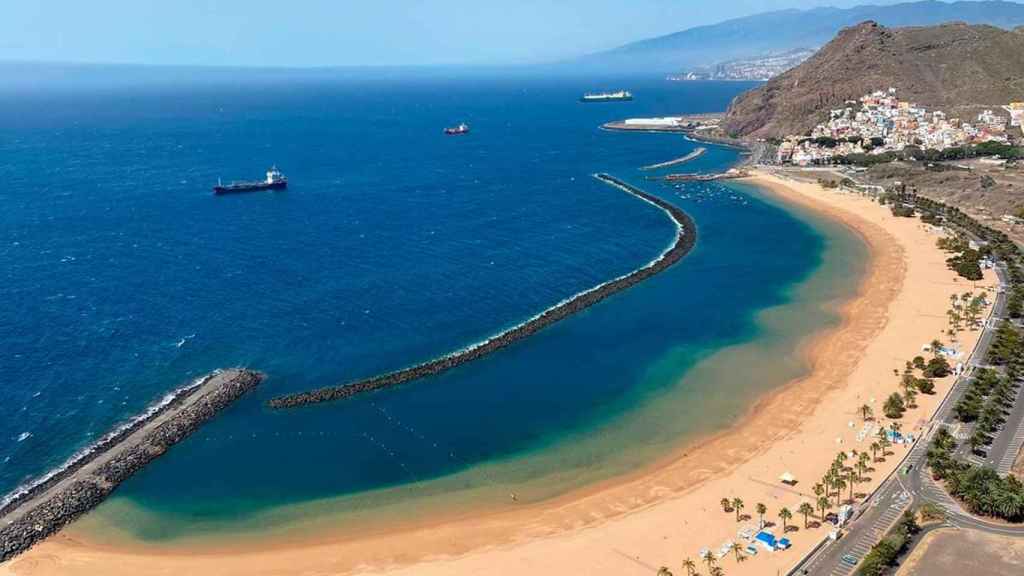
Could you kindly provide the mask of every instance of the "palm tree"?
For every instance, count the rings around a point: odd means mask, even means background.
[[[787,521],[792,518],[792,514],[788,508],[783,507],[778,514],[783,523],[783,533],[785,534],[787,530]]]
[[[844,451],[842,451],[837,454],[836,458],[836,462],[841,465],[845,464],[846,460],[849,458],[848,454]]]
[[[715,558],[710,550],[708,550],[703,554],[702,560],[707,564],[709,571],[716,562]]]
[[[835,489],[836,503],[837,508],[840,504],[840,500],[841,494],[842,489],[846,487],[846,481],[841,477],[837,477],[833,479],[833,488]]]
[[[870,446],[871,451],[872,449],[872,460],[877,461],[877,452],[881,447],[878,441],[872,443]]]
[[[684,559],[682,566],[684,570],[685,570],[688,576],[696,576],[696,564],[688,557]]]
[[[829,498],[825,496],[818,497],[817,503],[818,507],[821,511],[821,516],[823,522],[825,520],[826,512],[830,507],[830,502]]]
[[[759,516],[760,522],[759,528],[764,526],[764,522],[763,518],[767,511],[767,508],[765,504],[759,502],[756,505],[755,509]]]
[[[863,481],[863,475],[869,468],[868,463],[873,459],[865,453],[861,453],[859,456],[857,466],[861,481]]]
[[[741,552],[743,551],[743,545],[738,542],[733,542],[730,548],[734,552],[737,562],[741,562],[743,559]]]
[[[883,435],[879,442],[881,446],[882,450],[883,456],[882,460],[885,461],[886,449],[891,446],[891,442],[888,437]],[[884,428],[881,428],[882,432],[884,433]]]
[[[709,575],[712,576],[724,576],[724,569],[723,569],[719,566],[713,566],[709,571]]]
[[[890,423],[890,427],[894,435],[899,434],[900,431],[902,426],[900,422],[896,421],[894,421]]]
[[[850,489],[850,496],[849,501],[852,503],[854,499],[855,475],[854,477],[855,472],[851,467],[848,472],[849,478],[848,484]]]
[[[812,505],[806,502],[804,502],[799,505],[798,512],[804,516],[804,521],[805,530],[808,526],[808,517],[815,511]]]
[[[916,408],[916,403],[915,401],[917,393],[913,388],[909,388],[905,391],[904,396],[905,402],[908,408]]]
[[[869,405],[865,404],[860,407],[860,411],[862,415],[862,420],[866,422],[868,420],[873,418],[873,410]]]
[[[738,497],[733,499],[732,504],[733,508],[735,509],[737,522],[741,521],[740,520],[740,513],[744,506],[744,502]]]
[[[657,576],[673,576],[672,572],[667,567],[663,566],[661,567],[660,567],[657,573]]]
[[[722,498],[720,501],[720,505],[721,505],[724,512],[729,512],[730,510],[730,500],[727,498]]]

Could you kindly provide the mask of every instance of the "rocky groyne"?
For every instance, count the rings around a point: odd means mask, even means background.
[[[682,157],[659,163],[641,167],[640,170],[644,171],[648,171],[677,165],[689,162],[701,156],[708,150],[703,147],[698,147],[693,151]]]
[[[86,455],[73,459],[58,472],[9,499],[0,511],[0,562],[4,562],[28,549],[37,542],[53,534],[103,501],[126,479],[189,435],[262,381],[262,374],[242,369],[233,369],[216,372],[183,389],[172,398],[94,445]]]
[[[474,345],[430,361],[397,371],[350,383],[281,396],[270,400],[268,405],[273,408],[289,408],[343,399],[362,393],[394,386],[427,376],[435,375],[485,356],[531,335],[552,324],[583,310],[668,268],[679,260],[693,247],[697,236],[695,224],[686,213],[674,205],[607,174],[594,174],[596,178],[663,210],[675,224],[677,232],[673,243],[657,258],[641,268],[580,293],[553,306],[522,323]]]

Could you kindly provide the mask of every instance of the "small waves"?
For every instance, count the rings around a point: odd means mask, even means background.
[[[267,404],[272,408],[288,408],[342,399],[360,393],[398,385],[416,379],[436,374],[477,359],[529,336],[600,301],[613,294],[626,289],[667,268],[684,256],[692,247],[696,239],[696,227],[690,217],[679,208],[666,201],[651,195],[608,174],[600,173],[594,177],[663,211],[675,225],[676,233],[674,241],[656,258],[644,266],[612,279],[565,299],[518,324],[484,340],[423,363],[360,381],[303,392],[290,394],[271,399]]]
[[[29,495],[35,490],[88,462],[91,457],[127,432],[131,431],[157,414],[182,395],[195,390],[207,382],[211,378],[221,372],[218,370],[198,378],[190,383],[164,395],[159,401],[151,405],[142,413],[129,420],[108,433],[95,442],[73,454],[65,463],[42,476],[24,483],[5,496],[0,501],[0,515],[4,512],[8,506],[23,497]],[[30,437],[32,433],[24,432],[18,438],[19,443]]]

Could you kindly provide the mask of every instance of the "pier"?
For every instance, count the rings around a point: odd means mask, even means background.
[[[11,496],[0,507],[0,564],[25,551],[100,504],[124,481],[200,427],[257,385],[264,377],[260,374],[243,368],[215,372],[178,391],[167,400],[142,416],[109,434],[87,451],[70,461],[57,472]]]
[[[681,164],[691,161],[701,156],[708,150],[703,147],[699,147],[685,156],[664,162],[641,167],[640,170],[645,171],[654,170]]]
[[[608,281],[560,302],[528,320],[472,346],[414,366],[366,379],[310,391],[284,395],[270,400],[267,405],[272,408],[290,408],[344,399],[363,393],[395,386],[417,379],[438,374],[480,358],[525,338],[548,326],[579,312],[670,267],[691,250],[696,241],[697,231],[694,222],[683,210],[660,198],[649,194],[615,177],[601,173],[593,175],[597,179],[660,209],[672,220],[676,228],[676,236],[671,245],[654,260],[630,273]]]

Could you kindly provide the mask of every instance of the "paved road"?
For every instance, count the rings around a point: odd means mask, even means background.
[[[926,470],[926,458],[927,448],[934,433],[942,426],[956,427],[952,409],[969,387],[970,378],[978,362],[983,362],[993,339],[997,322],[988,322],[971,357],[968,368],[958,379],[937,410],[928,429],[913,447],[898,471],[888,478],[869,500],[861,505],[853,522],[847,526],[847,535],[837,542],[826,543],[818,552],[790,571],[791,575],[807,574],[812,575],[846,576],[854,572],[855,566],[842,561],[843,556],[852,557],[859,561],[899,518],[903,511],[925,502],[934,502],[947,511],[946,524],[998,534],[1024,537],[1024,528],[984,521],[970,515],[941,487],[935,484]],[[1024,386],[1020,398],[1004,429],[994,443],[984,463],[996,466],[997,470],[1009,469],[1024,440]],[[1001,319],[1005,316],[1006,295],[1000,290],[993,306],[992,319]],[[1001,285],[1006,285],[1006,272],[998,267],[996,271]],[[909,473],[905,473],[907,465],[911,467]]]

